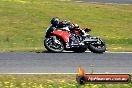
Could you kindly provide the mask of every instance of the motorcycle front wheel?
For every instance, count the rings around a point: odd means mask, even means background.
[[[104,41],[100,39],[99,38],[97,42],[92,42],[94,43],[89,44],[88,48],[91,52],[96,53],[102,53],[106,51],[106,45]],[[99,42],[99,43],[98,44],[98,42]]]
[[[57,37],[55,41],[52,37],[48,37],[50,38],[46,38],[44,41],[44,45],[47,50],[51,52],[58,53],[63,51],[64,50],[64,46],[60,39],[58,38]]]

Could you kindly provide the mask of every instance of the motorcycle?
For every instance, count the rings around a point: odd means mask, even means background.
[[[69,26],[67,26],[60,28],[56,28],[52,27],[52,25],[48,27],[47,30],[44,40],[44,45],[46,49],[50,52],[56,52],[54,53],[63,52],[63,50],[69,51],[80,52],[85,52],[88,48],[91,52],[96,53],[102,53],[106,51],[106,47],[105,42],[101,39],[97,37],[93,36],[92,36],[88,34],[86,36],[82,36],[80,30],[77,30],[73,28],[72,30],[69,30]],[[90,32],[85,30],[84,30],[86,32]]]

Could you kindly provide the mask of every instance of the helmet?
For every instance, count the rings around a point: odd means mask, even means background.
[[[58,17],[54,17],[53,19],[52,17],[51,24],[54,25],[58,25],[60,20]]]

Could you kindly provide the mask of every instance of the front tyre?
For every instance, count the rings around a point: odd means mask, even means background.
[[[64,46],[60,39],[59,38],[55,38],[55,39],[52,37],[48,37],[50,38],[46,38],[44,41],[44,45],[47,50],[51,52],[58,53],[63,51],[64,50]]]
[[[88,48],[91,52],[96,53],[102,53],[106,51],[106,45],[104,41],[100,39],[97,39],[99,40],[88,45],[90,46]]]

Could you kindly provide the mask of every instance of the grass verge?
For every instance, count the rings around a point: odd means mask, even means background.
[[[2,75],[1,73],[0,78],[0,88],[131,88],[132,86],[132,82],[128,84],[91,84],[81,85],[77,84],[76,80],[74,79],[76,79],[76,75],[49,75],[51,74],[43,75],[14,75],[16,74],[12,75]]]

